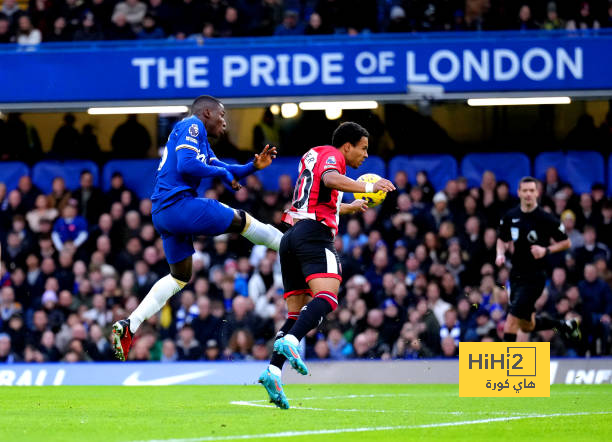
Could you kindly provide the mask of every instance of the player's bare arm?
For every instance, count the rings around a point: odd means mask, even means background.
[[[505,242],[502,240],[498,238],[497,240],[496,247],[496,252],[497,252],[495,261],[496,265],[500,267],[504,265],[506,260],[505,255],[506,252],[508,248],[509,243]]]
[[[568,239],[554,243],[547,247],[540,246],[536,245],[531,246],[530,250],[535,259],[540,259],[544,257],[548,254],[558,253],[566,250],[571,247],[571,241],[568,237]]]
[[[375,193],[380,191],[387,192],[395,191],[395,187],[390,180],[382,179],[373,184],[369,183],[358,182],[336,171],[332,170],[324,174],[322,179],[326,187],[344,192],[363,193]],[[369,185],[373,185],[370,190]]]
[[[340,206],[339,215],[347,215],[365,212],[368,208],[367,201],[358,199],[349,204],[343,202]]]

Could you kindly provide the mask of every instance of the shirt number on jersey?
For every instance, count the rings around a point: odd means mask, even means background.
[[[160,163],[158,167],[158,171],[160,171],[164,165],[167,159],[168,152],[167,147],[165,147],[163,153]]]
[[[310,195],[311,188],[313,183],[313,179],[312,172],[308,169],[304,169],[300,175],[298,179],[296,187],[293,196],[294,204],[293,204],[296,209],[300,209],[304,207],[308,200]]]

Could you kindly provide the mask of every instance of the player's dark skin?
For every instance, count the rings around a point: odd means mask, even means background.
[[[227,125],[225,118],[225,111],[224,106],[220,103],[214,102],[210,102],[207,106],[203,107],[200,112],[193,114],[203,122],[204,126],[209,137],[214,138],[218,138],[225,132]],[[173,264],[169,264],[171,275],[180,281],[187,282],[191,279],[192,273],[192,257],[190,256],[183,260]],[[277,154],[277,148],[266,145],[261,154],[255,154],[253,162],[256,169],[259,170],[269,166]],[[243,220],[238,211],[234,210],[234,217],[227,231],[230,232],[239,232],[242,230]],[[242,187],[235,178],[231,184],[233,190],[238,190]]]

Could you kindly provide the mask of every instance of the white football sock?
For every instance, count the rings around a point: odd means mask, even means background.
[[[143,322],[161,310],[169,298],[180,291],[187,283],[176,279],[169,274],[156,282],[143,300],[128,318],[130,321],[130,332],[135,333]]]
[[[273,365],[269,365],[269,367],[268,368],[271,373],[277,376],[281,377],[282,374],[280,368],[277,367]]]
[[[285,340],[291,343],[295,346],[299,346],[299,342],[295,336],[290,334],[286,334],[288,335],[285,335]]]
[[[247,213],[246,225],[241,235],[243,236],[255,244],[259,245],[263,245],[278,252],[280,246],[280,242],[283,234],[277,229],[271,225],[262,223]]]

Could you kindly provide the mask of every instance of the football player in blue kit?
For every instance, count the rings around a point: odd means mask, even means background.
[[[161,236],[167,261],[170,267],[170,273],[159,280],[129,317],[113,324],[112,337],[115,356],[122,361],[126,361],[131,345],[132,337],[142,323],[162,309],[169,298],[180,291],[189,281],[192,275],[193,235],[215,236],[225,233],[239,233],[252,242],[278,251],[282,233],[273,226],[262,223],[244,211],[233,209],[216,200],[197,197],[196,191],[202,178],[218,178],[237,191],[240,187],[239,180],[255,171],[268,167],[276,156],[276,148],[268,146],[250,162],[244,165],[227,164],[217,159],[210,146],[207,137],[219,137],[226,129],[224,105],[214,97],[204,95],[195,99],[191,108],[191,115],[176,124],[171,133],[158,168],[152,200],[152,217],[154,226]]]

